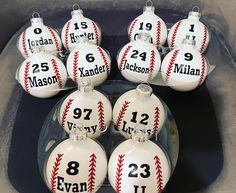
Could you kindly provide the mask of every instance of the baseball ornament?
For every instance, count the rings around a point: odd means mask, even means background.
[[[96,45],[95,45],[88,41],[87,37],[81,37],[80,41],[78,42],[76,46],[70,54],[67,60],[67,69],[68,73],[71,78],[75,83],[79,84],[84,77],[89,77],[93,85],[97,86],[104,82],[107,78],[110,72],[111,59],[110,58],[109,53],[100,47]]]
[[[34,13],[30,21],[31,21],[31,26],[26,29],[20,36],[17,43],[17,46],[23,57],[26,58],[33,54],[33,48],[38,47],[43,47],[46,53],[47,52],[56,55],[60,50],[61,52],[62,44],[59,35],[50,27],[44,25],[43,20],[38,13]]]
[[[114,190],[118,193],[158,193],[162,192],[171,175],[171,168],[169,160],[166,154],[161,147],[139,134],[134,134],[134,138],[132,134],[132,139],[127,140],[119,145],[112,153],[108,165],[108,173],[109,181]]]
[[[109,125],[112,118],[112,108],[110,103],[108,99],[101,93],[93,89],[91,85],[81,85],[79,89],[68,96],[63,102],[60,108],[60,119],[59,121],[64,130],[68,133],[75,128],[78,127],[78,123],[81,123],[87,131],[87,136],[94,139],[100,136],[104,132],[105,132]]]
[[[60,60],[55,56],[40,50],[34,50],[35,52],[22,63],[19,67],[17,71],[16,76],[18,81],[24,89],[27,92],[33,96],[41,98],[46,98],[51,97],[59,93],[61,89],[63,89],[65,85],[67,78],[67,74],[66,69],[64,65],[61,60]]]
[[[155,8],[153,5],[152,1],[147,1],[146,5],[143,10],[143,13],[132,21],[128,29],[128,35],[131,41],[133,40],[137,40],[138,34],[141,33],[148,33],[151,37],[151,43],[153,43],[156,47],[160,47],[165,44],[167,37],[167,29],[166,25],[162,19],[158,16],[155,13]]]
[[[136,41],[132,41],[125,45],[120,51],[117,56],[117,59],[118,67],[123,77],[130,81],[135,83],[148,82],[154,78],[158,73],[160,69],[161,61],[160,55],[157,49],[154,45],[150,43],[150,37],[149,35],[145,33],[140,33],[142,34],[139,34]]]
[[[198,51],[195,47],[195,40],[190,40],[188,36],[184,40],[181,47],[173,50],[167,54],[162,63],[161,72],[162,78],[166,85],[178,91],[190,91],[200,86],[204,81],[208,73],[208,68],[207,61],[203,54]]]
[[[120,96],[116,102],[113,109],[113,119],[116,127],[119,132],[126,138],[130,138],[132,133],[137,125],[138,124],[144,126],[146,131],[148,134],[149,138],[154,136],[158,134],[161,129],[165,119],[166,113],[163,105],[159,98],[152,93],[152,88],[145,84],[141,84],[137,86],[137,88],[129,91]]]
[[[169,32],[168,37],[168,44],[171,49],[177,48],[181,46],[182,44],[183,39],[185,39],[186,35],[190,35],[196,42],[196,49],[203,53],[206,49],[210,40],[210,34],[207,27],[200,21],[199,21],[201,14],[198,9],[198,11],[193,11],[189,12],[188,18],[179,21],[175,24],[174,25]]]
[[[68,193],[83,192],[94,193],[100,188],[104,181],[107,173],[107,160],[105,152],[101,146],[97,143],[91,139],[87,138],[85,134],[82,134],[77,132],[70,135],[70,138],[65,140],[56,146],[50,154],[48,159],[45,163],[45,170],[46,182],[48,187],[52,193]]]
[[[101,32],[99,28],[95,22],[90,19],[83,16],[83,10],[79,8],[79,7],[76,3],[73,7],[73,11],[71,13],[72,17],[64,26],[61,34],[62,42],[66,50],[70,51],[69,52],[73,50],[73,49],[76,45],[76,43],[81,37],[86,36],[90,42],[96,45],[100,45],[101,39]]]

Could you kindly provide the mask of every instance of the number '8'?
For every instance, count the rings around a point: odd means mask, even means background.
[[[79,169],[79,163],[75,161],[70,161],[67,166],[69,167],[67,168],[66,173],[69,175],[77,175],[79,172],[78,167]]]

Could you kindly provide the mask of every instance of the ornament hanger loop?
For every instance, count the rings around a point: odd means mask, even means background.
[[[153,5],[153,1],[151,0],[147,0],[146,3],[147,8],[148,7],[152,7]]]
[[[135,128],[132,133],[131,136],[132,139],[139,142],[144,142],[148,140],[148,134],[146,130],[145,129],[144,125],[138,124],[136,124]]]
[[[200,10],[199,6],[194,6],[192,9],[193,12],[198,12],[199,14]]]
[[[136,89],[137,93],[142,96],[151,96],[152,92],[152,88],[147,84],[142,84],[144,83],[140,84],[136,87]]]
[[[69,134],[70,138],[75,141],[82,140],[86,139],[87,135],[87,132],[84,127],[82,123],[77,123],[75,128],[72,128],[72,129]]]
[[[74,4],[72,7],[73,11],[77,10],[81,9],[80,8],[79,4]]]
[[[40,14],[37,12],[35,12],[32,14],[32,18],[40,18]]]
[[[78,90],[82,91],[83,92],[91,92],[93,89],[93,85],[91,79],[88,77],[83,77],[79,83],[78,86]]]
[[[182,44],[185,45],[195,46],[196,44],[195,38],[194,37],[189,35],[188,33],[184,39],[183,38]]]
[[[147,42],[151,43],[151,38],[150,34],[146,33],[142,33],[142,32],[138,34],[137,39],[138,40],[146,41]]]
[[[32,53],[36,53],[45,52],[45,47],[43,46],[37,46],[33,47],[30,49]]]
[[[108,127],[109,124],[110,126],[109,122],[108,124],[105,124],[103,128],[100,129],[101,134],[102,133],[105,133],[107,131]]]
[[[84,77],[81,79],[81,83],[80,86],[91,86],[92,84],[91,79],[88,77]]]
[[[84,32],[79,30],[79,31],[76,32],[79,34],[81,34],[83,35],[76,39],[75,42],[77,44],[88,42],[89,40],[87,36],[87,35],[84,34],[82,34],[85,33]]]

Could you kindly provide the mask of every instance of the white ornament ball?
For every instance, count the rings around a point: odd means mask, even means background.
[[[181,46],[183,40],[185,39],[186,35],[190,35],[196,42],[196,48],[202,53],[205,51],[209,43],[210,39],[210,34],[208,29],[200,20],[199,22],[200,17],[200,13],[198,12],[191,11],[187,19],[184,19],[179,21],[175,24],[174,25],[169,32],[168,37],[168,44],[171,49],[177,48]]]
[[[156,135],[161,129],[164,122],[166,116],[164,107],[162,103],[157,96],[152,93],[152,89],[148,85],[140,84],[137,88],[129,91],[120,96],[116,102],[113,109],[113,119],[116,127],[125,138],[130,138],[137,125],[142,125],[148,134],[149,138]]]
[[[62,30],[61,36],[63,45],[64,45],[65,49],[71,52],[74,48],[76,46],[76,42],[78,42],[80,38],[86,36],[90,42],[96,45],[100,45],[101,41],[101,32],[99,28],[95,22],[90,19],[83,16],[83,11],[80,9],[76,10],[73,10],[71,13],[72,17],[64,26]]]
[[[71,78],[75,83],[79,84],[84,77],[89,77],[93,85],[95,86],[99,85],[104,82],[107,78],[110,72],[111,64],[111,60],[109,55],[105,50],[98,46],[91,43],[85,39],[81,39],[81,42],[79,42],[70,54],[67,60],[67,69],[68,73]]]
[[[182,44],[182,47],[174,49],[166,55],[162,63],[161,70],[162,78],[166,85],[178,91],[190,91],[195,89],[201,85],[204,81],[207,75],[208,71],[207,61],[203,54],[200,53],[192,44],[188,44],[188,42]],[[190,41],[185,39],[184,41]]]
[[[123,77],[128,80],[135,83],[148,82],[152,80],[158,73],[160,69],[161,61],[160,55],[157,49],[154,45],[149,42],[149,38],[151,37],[146,34],[140,34],[136,41],[132,41],[125,45],[120,51],[117,56],[117,59],[118,67]]]
[[[31,26],[26,29],[20,36],[17,43],[17,46],[23,57],[26,58],[32,55],[33,53],[33,49],[36,47],[43,47],[46,53],[47,52],[56,55],[61,50],[62,46],[62,44],[59,36],[55,30],[54,30],[50,27],[44,25],[43,23],[43,19],[39,17],[35,18],[31,18]]]
[[[60,108],[60,117],[59,121],[64,130],[68,133],[72,130],[79,126],[81,123],[87,131],[87,136],[94,139],[99,137],[107,128],[112,118],[112,108],[110,103],[108,99],[101,93],[95,90],[92,90],[85,87],[72,93],[68,96],[66,98],[63,102]]]
[[[139,33],[148,33],[151,37],[151,41],[155,46],[159,47],[165,44],[167,37],[167,28],[165,22],[158,16],[153,12],[155,12],[155,8],[152,6],[145,6],[144,9],[143,13],[132,21],[128,29],[128,35],[131,41],[134,40],[136,40]]]
[[[20,66],[17,72],[18,81],[24,89],[27,92],[33,96],[41,98],[46,98],[51,97],[59,93],[61,89],[63,89],[65,85],[67,78],[67,74],[66,69],[64,65],[61,60],[59,60],[56,56],[43,52],[39,52],[33,54],[24,61]]]
[[[164,188],[170,177],[171,172],[171,168],[170,163],[166,155],[162,149],[157,145],[150,141],[140,142],[136,141],[132,139],[129,139],[119,145],[113,152],[110,158],[108,165],[108,173],[109,181],[113,188],[117,193],[123,193],[132,192],[136,193],[140,192],[147,193],[160,193]]]
[[[102,147],[92,140],[87,138],[86,140],[76,140],[68,139],[64,141],[57,145],[50,155],[46,164],[45,170],[46,178],[46,182],[48,186],[52,193],[61,193],[88,192],[95,193],[100,187],[105,179],[107,172],[107,160],[105,152]]]

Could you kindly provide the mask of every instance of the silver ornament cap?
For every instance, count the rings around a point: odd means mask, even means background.
[[[152,93],[152,88],[146,84],[139,84],[136,89],[136,91],[139,96],[146,97],[150,97]]]
[[[32,26],[43,24],[43,19],[41,18],[39,13],[38,12],[34,12],[32,15],[32,18],[30,20]]]

